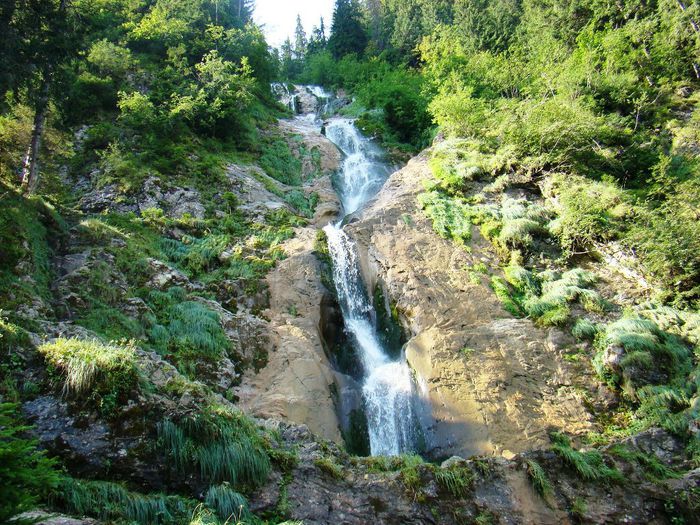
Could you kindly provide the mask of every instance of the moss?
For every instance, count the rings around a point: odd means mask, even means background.
[[[344,474],[342,469],[332,458],[328,457],[322,457],[314,460],[314,465],[320,469],[323,472],[333,478],[339,480],[344,479]]]
[[[59,237],[64,229],[64,223],[52,206],[40,198],[36,197],[27,199],[20,194],[13,188],[0,183],[0,267],[0,287],[4,292],[0,298],[0,307],[14,313],[18,306],[34,302],[34,297],[39,296],[47,301],[51,296],[49,287],[52,276],[49,261],[52,251],[50,240]]]
[[[401,328],[398,309],[385,295],[382,284],[378,283],[374,292],[374,306],[377,317],[377,327],[380,338],[384,346],[392,357],[397,357],[407,340]]]

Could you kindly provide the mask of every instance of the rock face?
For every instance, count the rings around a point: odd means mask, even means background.
[[[321,305],[328,292],[321,280],[321,265],[315,253],[316,232],[338,214],[340,205],[328,175],[337,169],[341,157],[336,147],[314,129],[294,124],[293,131],[300,134],[308,149],[313,146],[322,148],[322,165],[325,175],[313,181],[305,188],[320,195],[315,214],[308,227],[296,229],[295,237],[282,244],[287,257],[278,263],[266,279],[269,291],[270,307],[262,314],[269,319],[268,327],[271,347],[275,349],[268,353],[268,362],[261,370],[244,373],[241,385],[235,390],[242,408],[256,417],[280,419],[308,426],[311,431],[325,439],[340,442],[341,438],[333,393],[336,388],[336,375],[324,350],[319,333],[321,317]]]
[[[424,401],[431,410],[435,421],[424,430],[433,456],[488,454],[510,454],[548,445],[547,432],[553,427],[575,434],[589,430],[592,422],[577,388],[590,373],[563,359],[565,351],[575,343],[560,331],[539,329],[529,321],[514,319],[503,309],[484,278],[480,284],[472,284],[464,267],[479,263],[498,268],[486,242],[475,229],[471,252],[438,236],[419,207],[417,197],[423,190],[422,181],[433,178],[424,155],[393,175],[378,196],[347,228],[356,240],[370,292],[379,286],[394,306],[410,338],[406,347],[407,360],[416,373]]]
[[[297,451],[298,461],[285,475],[275,474],[266,485],[250,496],[251,506],[255,512],[275,512],[293,520],[300,520],[307,525],[343,524],[360,525],[369,523],[396,524],[441,524],[490,523],[540,525],[578,523],[667,523],[663,508],[671,502],[676,504],[697,480],[698,472],[694,470],[683,478],[660,484],[649,483],[633,465],[621,463],[616,465],[625,475],[625,483],[605,484],[583,481],[554,453],[541,451],[515,456],[511,459],[495,458],[465,459],[454,457],[442,468],[425,464],[406,466],[399,457],[392,460],[350,458],[332,444],[320,443],[309,433],[307,427],[268,422],[279,431],[283,443]],[[543,497],[536,492],[527,472],[528,461],[539,465],[551,483],[552,492]],[[457,474],[464,484],[458,491],[445,482],[450,473]]]
[[[295,238],[285,243],[284,248],[288,256],[285,260],[280,262],[267,278],[270,295],[270,309],[264,313],[270,320],[269,325],[275,350],[269,354],[267,365],[257,373],[245,375],[237,392],[242,407],[256,417],[281,419],[307,425],[316,434],[330,440],[341,441],[331,385],[335,383],[335,375],[321,343],[319,329],[322,300],[327,291],[321,282],[321,272],[320,263],[314,253],[315,229],[305,228],[297,232]]]

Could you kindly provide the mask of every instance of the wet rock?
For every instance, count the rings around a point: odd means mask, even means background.
[[[43,396],[23,404],[23,411],[34,426],[32,430],[42,447],[49,449],[52,453],[60,455],[71,467],[71,471],[81,475],[89,476],[101,471],[111,446],[110,441],[110,432],[106,425],[98,421],[84,422],[68,414],[68,404],[51,396]]]
[[[592,429],[592,419],[580,390],[590,381],[591,372],[564,359],[565,351],[575,342],[559,330],[542,330],[526,319],[514,319],[506,312],[486,282],[471,284],[464,268],[483,261],[492,268],[498,268],[498,261],[489,244],[474,227],[471,252],[438,236],[417,202],[418,195],[424,191],[423,183],[433,178],[425,157],[420,155],[389,179],[377,197],[345,227],[357,242],[362,270],[370,293],[381,283],[409,338],[405,352],[409,363],[417,375],[423,414],[427,413],[433,416],[424,420],[424,431],[432,456],[488,454],[515,453],[549,444],[548,433],[551,428],[564,428],[570,433],[584,433]]]
[[[11,520],[10,523],[16,522],[19,523],[31,523],[35,525],[98,525],[100,522],[90,518],[76,518],[54,513],[50,513],[42,510],[35,510],[20,514]]]
[[[319,333],[321,304],[323,297],[327,292],[321,281],[320,263],[314,254],[315,228],[305,228],[297,231],[297,235],[283,245],[287,258],[279,263],[266,279],[270,294],[270,308],[263,314],[270,319],[268,325],[269,339],[274,351],[269,352],[267,364],[257,372],[248,371],[244,374],[241,384],[236,390],[241,406],[252,415],[265,419],[276,418],[307,425],[316,434],[330,440],[340,441],[339,423],[332,392],[335,381],[334,371],[324,350]]]

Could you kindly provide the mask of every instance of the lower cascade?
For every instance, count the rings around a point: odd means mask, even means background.
[[[390,169],[381,161],[381,152],[368,140],[360,135],[351,120],[333,119],[327,125],[326,134],[346,155],[337,183],[338,190],[343,206],[343,215],[338,222],[329,224],[324,228],[333,265],[333,278],[346,329],[358,355],[362,370],[362,396],[366,415],[371,455],[394,455],[418,450],[419,436],[415,405],[416,389],[413,375],[402,351],[398,359],[392,359],[381,341],[377,327],[376,314],[367,293],[359,267],[356,248],[352,240],[343,230],[343,218],[360,209],[379,190],[390,174]]]

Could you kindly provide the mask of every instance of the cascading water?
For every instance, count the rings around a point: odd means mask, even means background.
[[[419,427],[416,404],[417,394],[414,379],[403,354],[397,359],[392,359],[382,343],[377,326],[376,313],[369,298],[360,272],[355,245],[342,228],[343,219],[358,210],[377,193],[390,175],[390,170],[382,159],[382,152],[370,141],[361,135],[350,119],[334,118],[323,124],[321,118],[333,108],[333,97],[317,86],[295,86],[292,93],[285,84],[273,84],[272,89],[282,104],[286,104],[296,114],[292,122],[301,129],[310,127],[318,129],[325,127],[325,134],[344,154],[344,160],[335,184],[343,207],[343,213],[337,223],[332,223],[324,228],[333,265],[333,277],[346,330],[357,353],[362,371],[362,393],[369,437],[370,453],[374,455],[396,455],[417,449]],[[311,95],[317,99],[316,111],[308,114],[297,114],[299,96]]]
[[[374,310],[366,292],[359,268],[355,246],[347,234],[342,230],[342,219],[324,228],[333,265],[333,277],[346,327],[358,353],[363,370],[362,391],[367,419],[371,455],[395,455],[416,449],[415,385],[410,369],[403,354],[398,360],[391,360],[379,338]],[[360,209],[381,187],[389,176],[389,169],[381,160],[381,152],[368,140],[361,135],[350,120],[334,119],[327,124],[326,135],[346,154],[338,180],[338,191],[343,205],[344,217]]]

